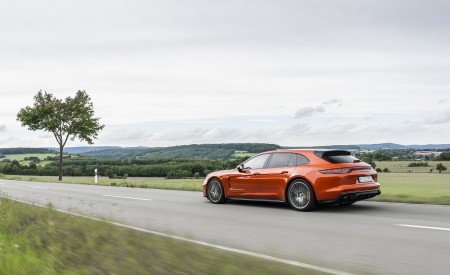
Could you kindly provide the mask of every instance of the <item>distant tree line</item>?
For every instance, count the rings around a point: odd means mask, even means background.
[[[58,152],[45,148],[0,148],[0,155],[22,154],[42,154],[55,153],[55,154]]]
[[[438,156],[437,155],[436,160],[442,161],[446,161],[450,160],[450,152],[443,152]]]
[[[233,155],[236,151],[246,151],[250,153],[259,153],[272,150],[280,149],[282,147],[276,144],[256,143],[230,143],[228,144],[196,144],[167,147],[155,148],[115,148],[84,153],[81,155],[97,158],[135,158],[139,159],[154,158],[175,158],[194,159],[192,158],[201,159],[227,159],[234,158]]]
[[[233,169],[240,163],[245,160],[245,158],[233,160],[209,160],[187,159],[172,159],[166,158],[143,160],[121,159],[123,160],[109,159],[94,159],[73,158],[69,159],[65,159],[63,172],[64,176],[93,176],[96,168],[100,176],[117,177],[124,177],[128,176],[135,177],[167,177],[171,178],[192,177],[203,177],[213,171],[228,169]],[[21,165],[17,160],[5,162],[0,162],[0,173],[6,174],[25,175],[54,176],[58,176],[58,162],[56,161],[50,163],[43,167],[31,162],[29,165]]]
[[[364,157],[372,159],[374,161],[388,161],[393,160],[394,156],[397,160],[413,160],[417,157],[414,154],[416,151],[412,149],[395,149],[390,150],[379,150],[371,152],[365,152],[360,154],[356,154],[356,156],[362,159]]]

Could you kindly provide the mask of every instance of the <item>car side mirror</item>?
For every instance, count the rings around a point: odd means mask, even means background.
[[[241,164],[237,166],[237,170],[242,173],[244,170],[244,164]]]

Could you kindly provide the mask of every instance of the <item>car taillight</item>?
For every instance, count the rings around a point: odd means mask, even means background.
[[[352,169],[348,168],[338,168],[340,169],[335,169],[321,170],[319,171],[323,174],[344,174],[348,173],[352,171]]]

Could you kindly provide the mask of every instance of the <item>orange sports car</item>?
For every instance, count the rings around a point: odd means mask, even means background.
[[[371,166],[352,156],[349,151],[339,150],[276,150],[262,153],[254,156],[238,166],[237,169],[214,172],[208,175],[203,184],[203,195],[215,204],[224,203],[228,199],[263,200],[280,201],[288,203],[294,210],[306,211],[311,210],[322,204],[335,204],[348,205],[360,200],[368,199],[380,194],[380,185],[377,181],[377,174]]]

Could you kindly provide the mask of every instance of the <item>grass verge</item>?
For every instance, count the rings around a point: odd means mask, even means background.
[[[110,179],[106,177],[100,177],[98,181],[98,185],[112,186],[133,187],[146,188],[193,191],[201,191],[202,187],[203,179],[169,179],[153,177],[130,177],[126,179]],[[0,179],[37,182],[59,182],[58,177],[52,176],[33,176],[11,175],[0,174]],[[94,184],[94,177],[67,177],[63,177],[63,183],[84,184]]]
[[[372,199],[372,200],[378,201],[414,203],[433,204],[437,204],[450,205],[450,174],[413,173],[379,173],[379,181],[381,185],[382,194]]]
[[[125,228],[114,226],[107,222],[98,221],[62,213],[50,208],[42,208],[21,203],[0,197],[0,274],[164,274],[237,274],[245,272],[247,274],[322,274],[318,272],[261,259],[224,252],[218,250],[164,237],[144,233]]]

